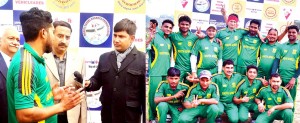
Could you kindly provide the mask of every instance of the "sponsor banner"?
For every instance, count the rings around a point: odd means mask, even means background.
[[[264,0],[246,0],[250,3],[251,2],[264,3]]]
[[[229,1],[229,5],[228,16],[230,13],[234,13],[240,16],[238,17],[240,18],[245,17],[245,13],[246,1],[236,0],[231,0]]]
[[[47,0],[47,8],[49,11],[58,12],[79,12],[80,2],[80,0]],[[83,0],[82,2],[84,2]]]
[[[114,11],[114,0],[85,0],[80,2],[80,12],[91,13],[113,13]]]
[[[218,15],[222,15],[221,10],[222,6],[224,6],[225,5],[225,9],[228,10],[226,7],[228,7],[226,5],[228,5],[228,0],[212,0],[211,3],[211,9],[210,14]],[[229,14],[228,12],[227,14]]]
[[[197,28],[197,27],[204,31],[206,30],[208,25],[209,25],[210,14],[200,13],[193,12],[192,15],[192,19],[191,17],[192,21],[191,28],[192,30],[196,30]]]
[[[116,14],[117,13],[130,13],[141,14],[145,13],[146,9],[146,4],[145,0],[115,0],[115,5],[114,3],[115,10],[114,8]]]
[[[0,15],[1,17],[0,22],[0,26],[5,25],[13,25],[13,18],[11,17],[2,17],[5,15],[13,15],[13,11],[11,10],[0,10]]]
[[[262,18],[263,20],[278,21],[279,10],[279,6],[271,4],[264,4],[263,9],[263,16]]]
[[[260,19],[262,18],[263,10],[263,4],[259,3],[251,2],[249,2],[246,4],[245,17],[249,18]]]
[[[175,0],[175,7],[177,10],[184,11],[192,11],[193,9],[193,0]],[[170,3],[169,0],[167,0],[168,2],[169,3]],[[165,6],[164,6],[162,7],[167,7]],[[174,8],[173,6],[172,8]],[[148,8],[148,5],[147,6]]]
[[[281,5],[284,6],[289,6],[296,7],[297,3],[297,0],[281,0]],[[299,3],[299,0],[298,1]]]
[[[211,5],[211,0],[194,0],[193,12],[208,13],[210,13]]]
[[[12,7],[13,3],[12,5],[12,0],[0,0],[0,10],[11,10],[13,6]]]
[[[275,21],[267,21],[263,20],[261,24],[261,29],[260,33],[264,36],[267,36],[267,34],[270,28],[276,28],[278,30],[277,26],[277,22]]]
[[[112,45],[112,36],[113,24],[112,26],[113,18],[113,14],[105,13],[81,13],[80,16],[80,39],[79,46],[82,47],[111,47]]]
[[[46,0],[14,0],[13,3],[13,9],[16,10],[26,10],[26,11],[33,7],[39,7],[37,8],[45,10],[46,8]]]
[[[210,15],[210,21],[209,19],[210,22],[208,23],[216,25],[217,29],[218,30],[219,30],[226,27],[226,24],[224,20],[224,17],[220,15],[212,15],[214,14]]]
[[[13,24],[19,32],[20,34],[20,44],[23,45],[25,41],[25,39],[23,35],[21,24],[19,17],[20,15],[23,11],[19,10],[13,10]]]
[[[282,6],[280,7],[279,16],[279,21],[291,21],[295,20],[296,16],[297,16],[297,12],[295,8],[294,10],[293,7],[287,6]]]

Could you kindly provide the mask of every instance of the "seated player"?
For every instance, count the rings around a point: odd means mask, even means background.
[[[275,73],[271,75],[270,84],[269,86],[261,88],[258,93],[255,99],[256,104],[258,105],[258,109],[261,113],[257,118],[256,123],[269,123],[274,121],[275,120],[282,120],[286,123],[292,123],[293,121],[293,110],[292,112],[293,105],[293,101],[289,91],[284,87],[280,86],[282,82],[281,76],[279,74]],[[265,102],[265,105],[262,103]]]
[[[211,78],[212,76],[209,70],[204,70],[200,72],[199,76],[198,83],[193,85],[188,91],[183,104],[186,109],[183,110],[179,117],[179,123],[195,123],[197,119],[198,116],[205,117],[207,118],[206,122],[211,123],[215,122],[215,120],[219,112],[218,106],[217,106],[219,98],[219,93],[218,86],[214,83],[211,82]]]
[[[167,113],[171,114],[172,120],[173,123],[177,123],[178,122],[178,118],[180,113],[183,109],[182,103],[185,95],[185,93],[189,88],[189,86],[181,82],[179,84],[180,76],[180,70],[176,69],[178,68],[171,67],[168,69],[167,78],[167,83],[166,81],[162,81],[159,85],[156,91],[154,101],[157,105],[157,110],[158,122],[161,123],[166,123]]]

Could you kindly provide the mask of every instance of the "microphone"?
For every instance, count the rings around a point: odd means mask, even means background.
[[[82,84],[83,82],[83,78],[81,74],[77,71],[74,72],[75,79],[73,79]]]

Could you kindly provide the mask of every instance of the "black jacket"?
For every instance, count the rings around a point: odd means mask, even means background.
[[[6,78],[8,69],[6,65],[3,57],[1,53],[0,54],[0,64],[1,62],[0,67],[0,113],[1,111],[0,116],[0,123],[7,123],[8,121],[8,117],[7,100],[6,83]]]
[[[102,86],[102,92],[100,98],[102,104],[101,117],[103,123],[141,123],[141,115],[145,108],[145,54],[139,51],[134,47],[131,51],[126,57],[121,64],[119,71],[118,70],[116,61],[116,55],[114,51],[109,52],[105,53],[100,56],[98,66],[94,74],[90,80],[91,84],[87,91],[93,91],[97,90]]]

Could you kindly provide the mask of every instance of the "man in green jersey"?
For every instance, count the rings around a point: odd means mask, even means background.
[[[190,58],[192,73],[194,77],[198,77],[195,75],[199,75],[202,70],[209,70],[212,74],[219,73],[221,72],[222,68],[222,51],[219,44],[217,43],[215,37],[214,39],[216,32],[216,26],[214,25],[209,25],[209,26],[206,31],[207,35],[205,38],[201,39],[198,40],[195,44],[192,49],[192,54]],[[197,63],[198,60],[198,65]]]
[[[149,67],[149,78],[150,78],[149,82],[148,101],[149,106],[148,112],[149,120],[154,120],[155,118],[155,110],[156,104],[155,106],[154,100],[155,90],[156,90],[159,83],[166,78],[167,71],[170,67],[171,51],[171,43],[169,37],[169,35],[172,31],[174,25],[172,21],[167,19],[162,22],[161,30],[160,30],[156,33],[154,38],[149,37],[151,42],[148,43],[151,47],[148,52],[149,52],[149,63],[148,61]]]
[[[234,95],[233,102],[238,105],[239,105],[238,114],[239,120],[242,122],[246,122],[248,119],[248,115],[249,111],[255,112],[254,113],[254,115],[252,119],[256,119],[259,113],[257,108],[257,104],[254,102],[255,96],[260,88],[263,87],[262,81],[261,81],[258,79],[256,79],[257,75],[258,68],[257,67],[253,65],[248,65],[247,68],[246,77],[243,77],[245,78],[241,80],[237,86],[236,91]],[[267,85],[269,83],[265,83],[267,87]]]
[[[179,122],[182,123],[192,123],[196,122],[198,116],[205,117],[207,118],[205,122],[211,123],[215,122],[216,117],[218,116],[219,110],[217,104],[218,104],[219,96],[219,92],[217,84],[211,82],[211,78],[212,76],[209,70],[204,70],[200,72],[199,77],[199,83],[193,85],[188,91],[183,104],[186,109],[183,110],[179,117]]]
[[[294,100],[295,100],[297,87],[297,79],[299,75],[300,71],[299,67],[298,67],[300,64],[299,60],[300,52],[300,43],[298,39],[297,41],[297,36],[299,32],[299,28],[295,25],[292,25],[288,27],[288,37],[289,41],[281,45],[280,51],[277,52],[276,55],[273,65],[272,69],[272,73],[275,73],[277,70],[278,68],[278,73],[281,75],[282,79],[282,85],[286,87],[290,92],[293,99]]]
[[[175,67],[179,69],[181,71],[180,80],[181,81],[185,82],[183,83],[191,84],[184,78],[187,76],[187,72],[191,72],[191,68],[190,59],[191,51],[194,44],[198,38],[197,36],[190,31],[191,21],[190,17],[186,16],[181,16],[178,21],[179,27],[179,32],[173,33],[170,35],[170,39],[173,47],[173,52],[175,63]]]
[[[223,114],[224,110],[227,113],[229,121],[233,123],[237,123],[239,119],[238,118],[238,109],[236,105],[236,104],[233,103],[233,99],[236,88],[238,84],[242,79],[243,78],[240,74],[232,72],[234,71],[234,62],[231,60],[225,60],[222,65],[223,73],[218,74],[214,76],[213,75],[212,82],[213,82],[217,84],[220,90],[220,101],[218,105],[220,110],[219,115]]]
[[[249,33],[243,36],[240,43],[240,50],[237,60],[237,72],[243,75],[247,74],[246,73],[246,70],[248,65],[257,65],[257,60],[260,44],[261,46],[262,42],[260,39],[259,29],[261,24],[260,25],[260,21],[254,19],[250,21],[249,29]]]
[[[51,88],[50,83],[47,76],[45,66],[45,62],[42,56],[45,52],[47,53],[51,52],[52,48],[51,46],[54,35],[53,33],[54,29],[52,23],[51,13],[41,10],[35,7],[28,11],[21,13],[20,18],[23,33],[25,40],[24,47],[19,50],[14,56],[11,62],[10,67],[8,71],[7,81],[6,86],[7,84],[8,111],[8,121],[13,123],[22,122],[41,122],[50,123],[57,122],[57,117],[55,114],[65,111],[72,108],[81,102],[84,96],[82,91],[80,94],[81,89],[74,91],[70,91],[71,88],[67,87],[58,87],[58,83]],[[60,100],[60,103],[54,105],[54,100]]]
[[[241,40],[243,36],[248,33],[248,30],[244,29],[236,29],[238,21],[238,15],[236,14],[230,14],[226,23],[227,23],[227,27],[222,29],[217,32],[216,37],[218,39],[222,41],[222,60],[226,60],[230,59],[234,61],[234,64],[237,65],[237,61],[239,50],[238,50],[240,38]],[[236,66],[235,67],[235,72],[236,70]]]
[[[158,122],[161,123],[166,123],[167,113],[170,113],[172,118],[172,122],[175,123],[179,122],[178,121],[178,118],[180,113],[183,109],[182,102],[183,104],[183,99],[185,95],[185,93],[189,88],[189,86],[188,85],[181,82],[179,82],[180,78],[180,70],[176,69],[178,68],[171,67],[168,69],[167,80],[168,81],[162,81],[159,85],[156,91],[154,100],[157,105],[157,112]]]
[[[272,122],[276,119],[277,120],[282,120],[286,123],[292,123],[293,121],[293,110],[292,112],[293,105],[293,101],[291,96],[288,90],[284,87],[280,86],[282,82],[281,77],[279,74],[276,73],[271,75],[270,84],[270,86],[265,87],[261,88],[256,96],[255,101],[258,106],[258,110],[262,113],[257,117],[256,122],[257,123],[268,123]],[[265,102],[265,104],[262,103]]]

